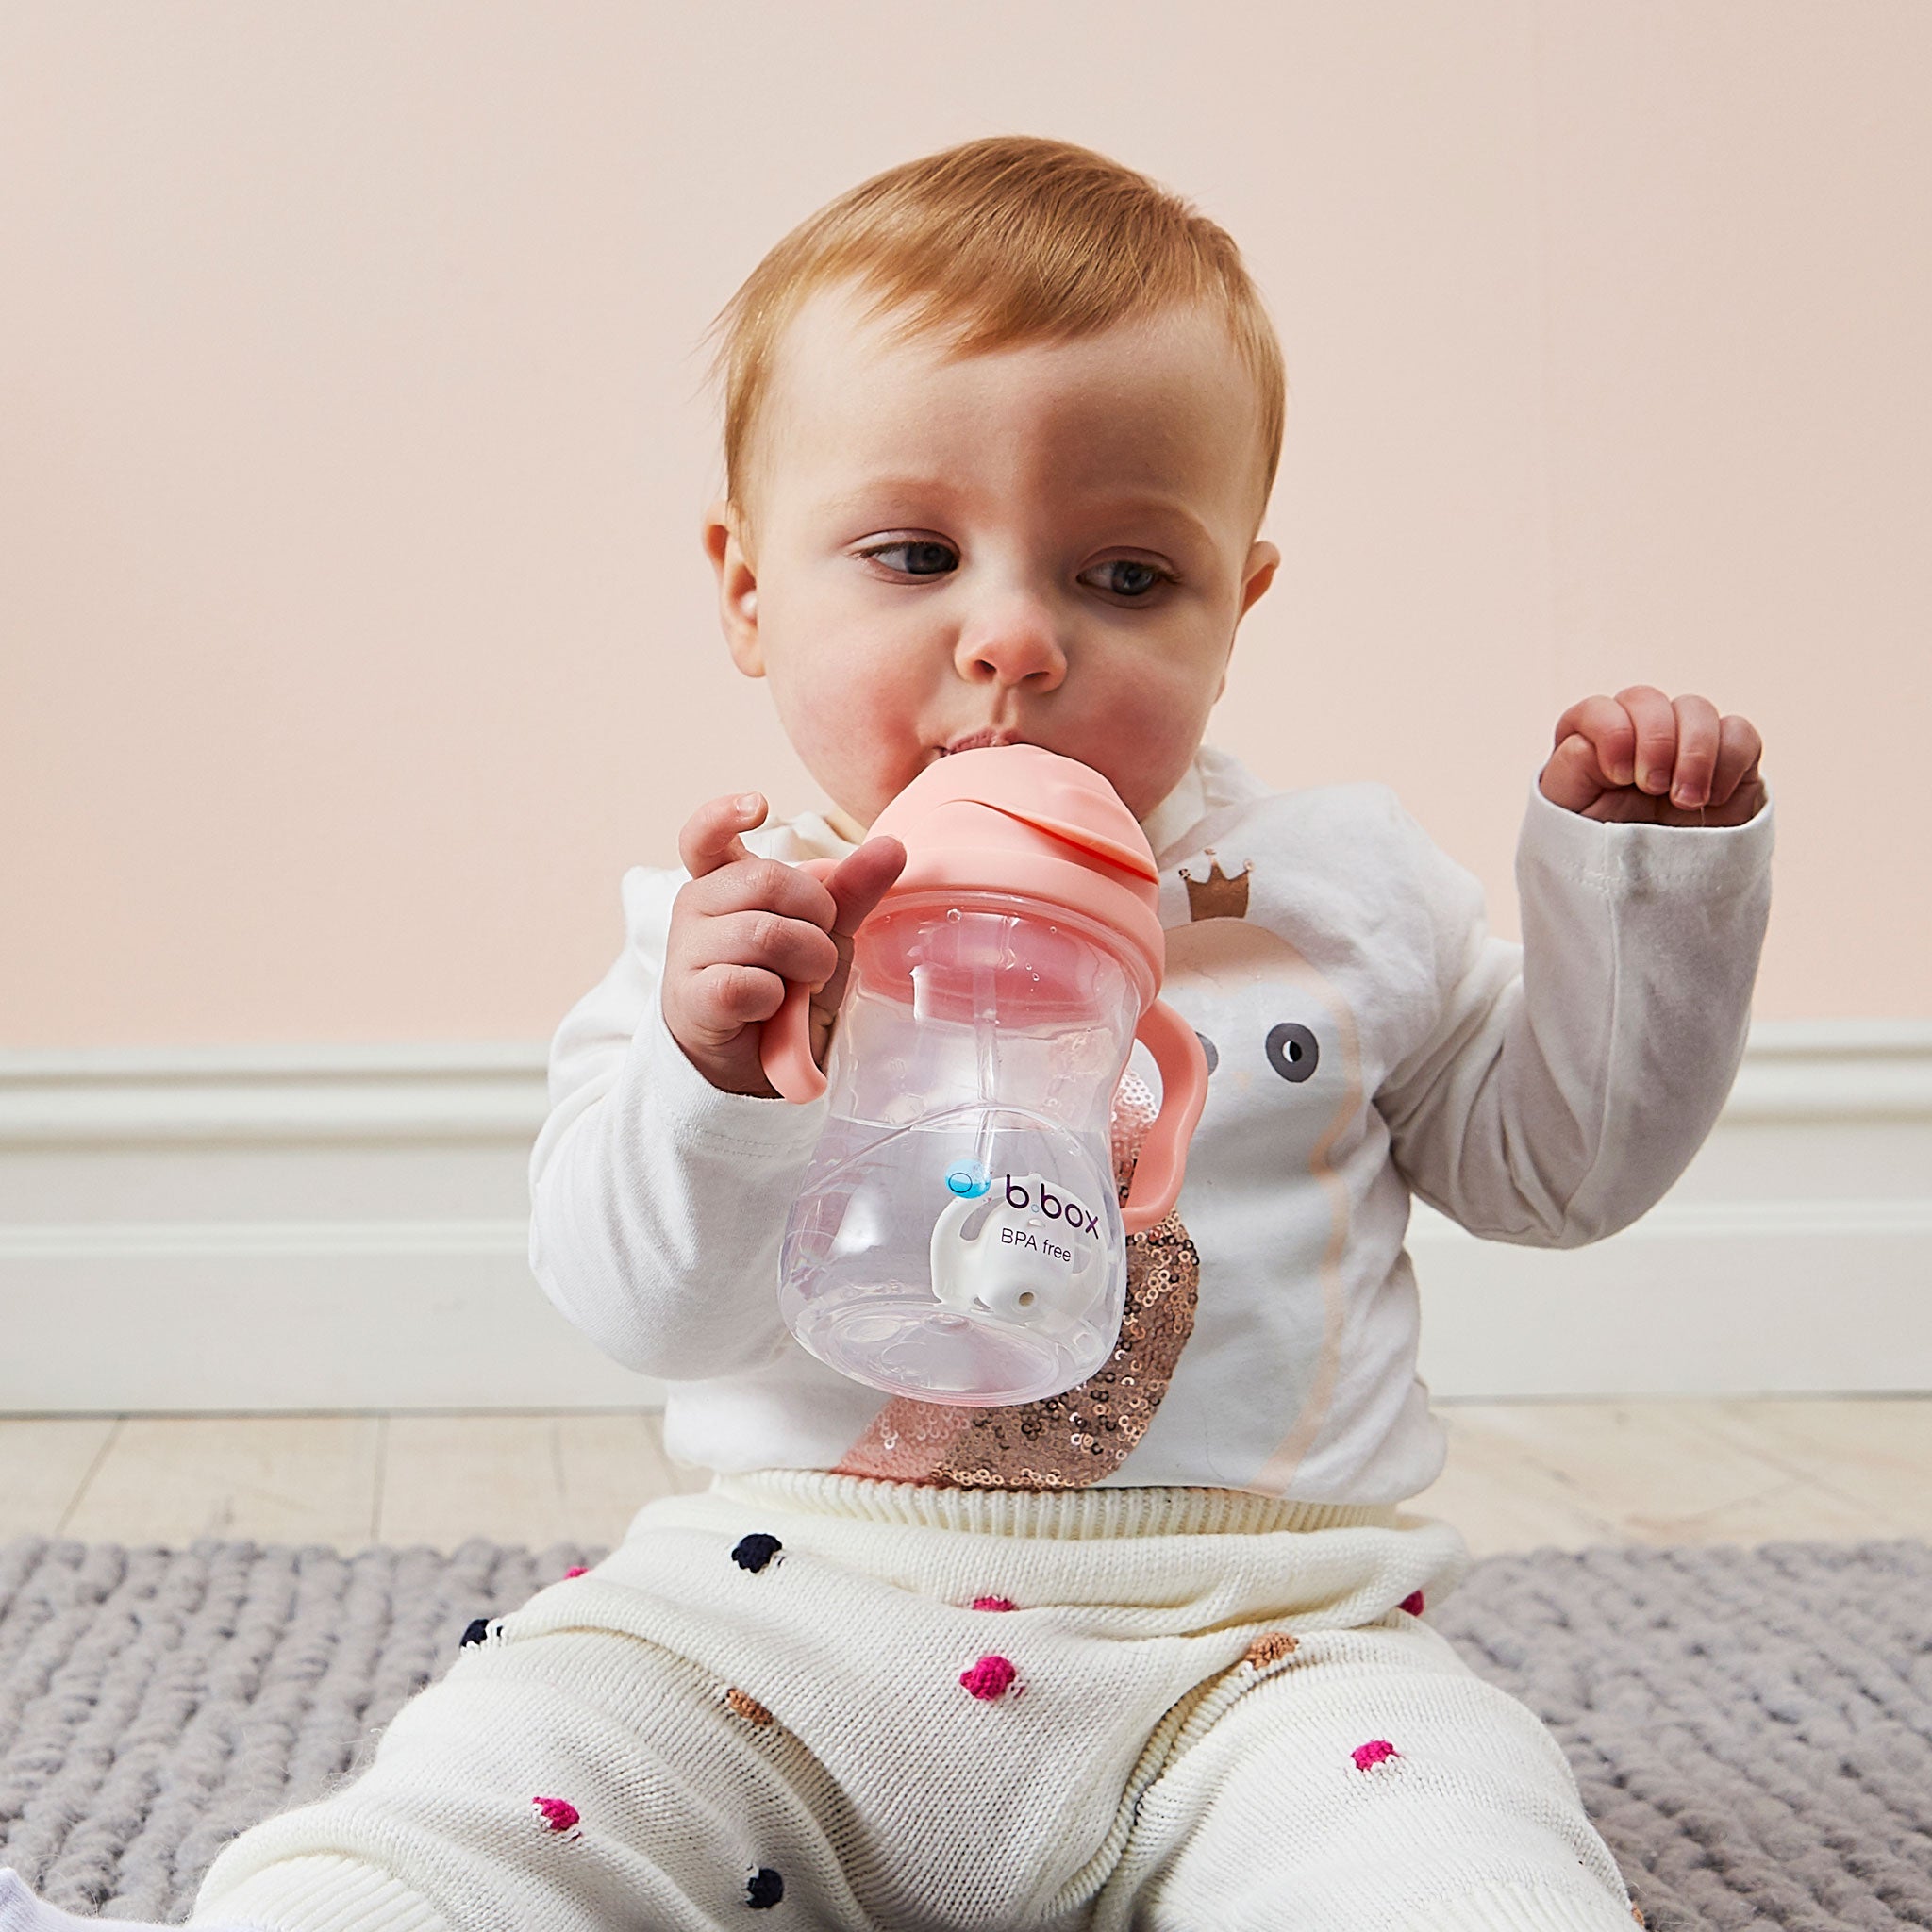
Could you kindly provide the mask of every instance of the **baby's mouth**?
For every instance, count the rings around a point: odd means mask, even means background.
[[[936,756],[942,757],[969,750],[1026,742],[1018,732],[1003,728],[987,728],[961,736],[938,748]]]

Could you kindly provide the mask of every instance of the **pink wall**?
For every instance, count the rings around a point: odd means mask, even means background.
[[[725,660],[695,531],[718,472],[695,339],[765,246],[836,191],[894,160],[995,129],[1052,132],[1105,149],[1193,195],[1241,241],[1281,322],[1294,394],[1283,475],[1268,525],[1288,565],[1247,625],[1214,735],[1279,784],[1383,775],[1489,887],[1506,930],[1514,823],[1562,703],[1636,679],[1706,691],[1761,723],[1782,819],[1776,912],[1758,1010],[1767,1016],[1932,1015],[1924,724],[1932,708],[1932,143],[1924,107],[1932,18],[1923,0],[1400,4],[992,4],[908,11],[866,0],[529,8],[25,0],[0,15],[0,1046],[542,1036],[612,952],[622,868],[664,859],[692,802],[737,785],[811,802],[763,699]]]

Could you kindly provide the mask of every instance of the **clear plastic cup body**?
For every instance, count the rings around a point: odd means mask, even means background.
[[[883,1390],[934,1402],[985,1406],[1037,1400],[1079,1384],[1106,1362],[1117,1341],[1125,1299],[1124,1244],[1110,1154],[1110,1110],[1147,991],[1103,927],[1065,910],[1006,895],[931,893],[889,900],[861,925],[827,1070],[829,1116],[788,1223],[780,1261],[783,1317],[805,1348],[849,1377]]]

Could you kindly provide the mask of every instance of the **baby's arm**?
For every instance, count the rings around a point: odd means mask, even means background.
[[[1756,733],[1689,700],[1688,747],[1707,763],[1690,777],[1690,806],[1671,802],[1682,780],[1661,741],[1673,707],[1639,703],[1632,720],[1624,695],[1570,708],[1558,729],[1558,748],[1531,798],[1516,859],[1524,937],[1521,950],[1486,936],[1475,885],[1412,828],[1417,874],[1436,932],[1440,1008],[1428,1036],[1389,1076],[1377,1095],[1398,1167],[1419,1196],[1483,1236],[1531,1244],[1571,1247],[1617,1231],[1655,1205],[1690,1161],[1720,1113],[1742,1053],[1768,905],[1772,820],[1757,768]],[[1634,756],[1630,737],[1649,732],[1645,755]]]
[[[899,848],[875,841],[846,858],[824,883],[784,861],[750,856],[739,841],[764,814],[721,799],[694,813],[679,841],[691,875],[637,869],[625,878],[625,944],[610,974],[567,1016],[551,1049],[550,1112],[532,1155],[531,1263],[545,1294],[607,1353],[641,1372],[671,1379],[706,1379],[765,1360],[785,1341],[776,1303],[777,1255],[785,1219],[824,1118],[824,1103],[797,1107],[774,1099],[757,1060],[762,1021],[777,1009],[788,975],[827,984],[815,995],[815,1045],[822,1053],[850,955],[850,933],[899,870]]]

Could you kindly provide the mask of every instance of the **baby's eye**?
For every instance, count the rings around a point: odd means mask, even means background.
[[[918,540],[903,540],[863,549],[859,554],[868,558],[883,558],[894,553],[905,553],[907,560],[902,574],[924,576],[944,574],[955,566],[957,558],[950,547],[941,542]]]
[[[1102,586],[1117,594],[1132,599],[1142,599],[1162,581],[1174,581],[1171,574],[1155,565],[1137,559],[1110,559],[1097,568],[1099,574],[1118,573],[1113,581]]]

